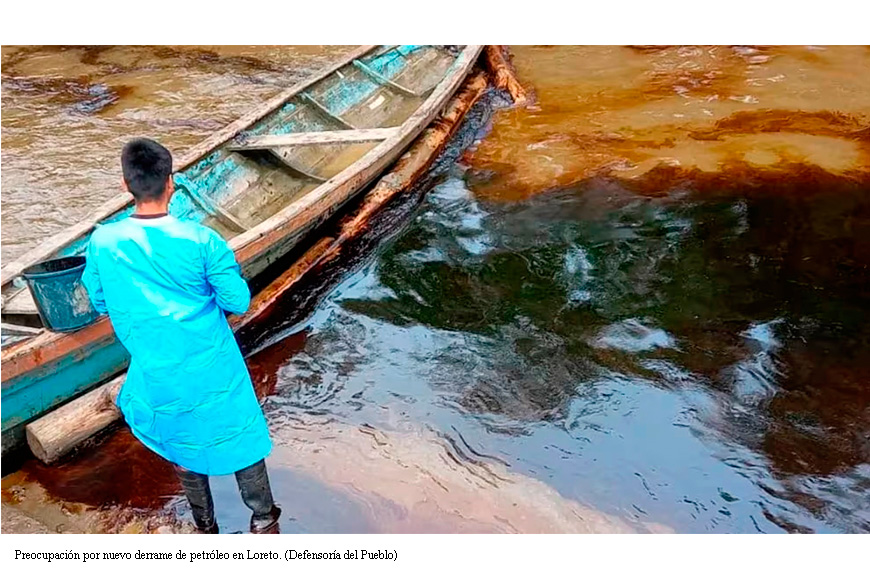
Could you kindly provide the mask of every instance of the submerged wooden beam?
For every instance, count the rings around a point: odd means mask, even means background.
[[[387,78],[358,60],[354,60],[352,64],[379,84],[385,85],[399,93],[412,97],[420,98],[422,95]]]
[[[343,243],[357,235],[374,214],[399,193],[408,189],[431,165],[459,126],[466,113],[484,92],[487,82],[485,74],[479,72],[467,79],[459,93],[453,97],[440,117],[436,118],[393,167],[365,197],[359,210],[342,221],[337,237],[326,237],[317,242],[284,274],[256,295],[246,315],[229,317],[230,324],[236,332],[268,315],[280,298],[307,274],[324,261],[336,256]],[[114,404],[126,374],[121,376],[27,425],[26,430],[28,444],[36,457],[46,463],[53,463],[91,437],[121,418],[120,410]]]
[[[278,135],[266,135],[241,138],[228,147],[232,151],[262,150],[294,146],[384,141],[398,132],[399,127],[390,127],[388,128],[378,128],[332,131],[290,133]]]

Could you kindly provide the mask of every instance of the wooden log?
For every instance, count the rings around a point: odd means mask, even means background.
[[[121,412],[114,403],[126,377],[125,374],[98,388],[93,390],[51,413],[28,424],[25,430],[28,444],[34,455],[49,465],[72,450],[77,446],[121,418]]]
[[[271,148],[308,145],[367,142],[382,141],[398,133],[399,127],[390,127],[388,128],[380,128],[292,133],[277,135],[265,135],[239,138],[227,148],[236,151],[273,149]]]
[[[517,105],[527,104],[530,100],[529,95],[516,76],[516,72],[510,60],[506,47],[499,45],[486,45],[484,53],[484,60],[492,76],[495,86],[508,92]]]
[[[477,73],[468,78],[460,92],[450,101],[443,114],[431,124],[409,150],[366,196],[359,210],[341,222],[338,237],[325,237],[317,242],[279,278],[256,295],[247,313],[241,316],[230,316],[229,320],[233,330],[237,331],[267,315],[280,298],[319,263],[336,255],[341,245],[361,231],[366,222],[393,197],[413,184],[415,180],[427,170],[454,133],[466,113],[482,94],[488,82],[484,73]],[[26,428],[26,437],[31,450],[37,458],[49,465],[54,462],[122,417],[120,411],[114,404],[125,378],[125,374],[31,423]]]

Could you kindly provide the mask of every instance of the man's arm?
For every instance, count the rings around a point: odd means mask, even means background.
[[[241,275],[241,271],[233,253],[226,242],[216,232],[210,232],[207,248],[206,273],[207,279],[215,292],[217,305],[222,309],[234,314],[242,314],[247,311],[250,304],[251,295],[247,283]]]
[[[88,293],[90,300],[96,311],[102,314],[107,314],[107,309],[102,286],[99,274],[96,257],[97,251],[97,244],[93,241],[93,234],[89,241],[86,256],[86,263],[84,271],[82,275],[82,281]]]

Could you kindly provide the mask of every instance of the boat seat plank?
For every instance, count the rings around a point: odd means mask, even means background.
[[[294,173],[305,178],[321,183],[327,182],[327,178],[314,174],[289,158],[290,157],[288,153],[282,153],[278,148],[271,148],[267,150],[279,161]]]
[[[372,69],[359,60],[354,60],[353,65],[375,81],[392,89],[404,95],[417,98],[421,98],[423,95],[418,93],[391,80],[385,77],[376,71]]]
[[[22,288],[10,297],[4,299],[2,311],[4,314],[17,315],[37,315],[38,313],[34,300],[30,291],[26,288]]]
[[[0,328],[2,328],[2,332],[14,335],[23,335],[30,336],[40,334],[44,330],[41,328],[37,328],[7,323],[5,322],[0,322]]]
[[[322,114],[335,121],[347,129],[351,130],[356,129],[356,127],[339,115],[334,113],[323,104],[307,93],[301,93],[300,98],[313,107]]]
[[[189,187],[183,184],[179,184],[193,201],[203,209],[204,211],[218,220],[225,226],[239,233],[243,233],[248,229],[239,219],[207,197],[203,195],[194,187]]]
[[[228,148],[234,151],[259,150],[269,150],[275,148],[306,145],[314,145],[382,141],[391,137],[397,133],[399,127],[391,127],[387,128],[379,128],[333,131],[289,133],[288,134],[241,137],[235,140]]]

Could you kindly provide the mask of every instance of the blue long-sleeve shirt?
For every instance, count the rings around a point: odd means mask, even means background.
[[[97,311],[108,314],[118,338],[132,356],[126,381],[118,397],[118,405],[136,437],[159,455],[192,471],[212,475],[229,474],[257,462],[269,453],[271,445],[265,420],[256,398],[247,368],[223,311],[240,314],[248,309],[251,294],[230,248],[215,231],[198,224],[166,216],[153,219],[129,218],[97,228],[91,236],[83,282]]]

